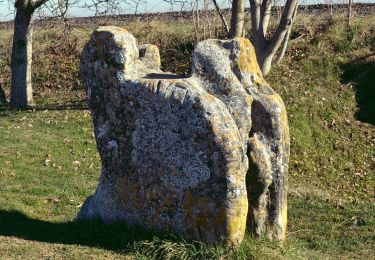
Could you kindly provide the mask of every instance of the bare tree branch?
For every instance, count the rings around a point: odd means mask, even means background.
[[[276,64],[280,63],[285,54],[287,48],[288,42],[288,40],[290,36],[291,31],[291,27],[289,27],[287,33],[286,33],[282,43],[282,48],[278,54],[275,60],[274,59],[274,64]]]
[[[269,47],[266,51],[267,54],[274,54],[280,46],[288,30],[288,28],[292,26],[293,22],[293,16],[296,12],[298,7],[298,0],[287,0],[284,9],[279,25],[270,42]]]
[[[41,6],[49,0],[30,0],[30,5],[35,9],[39,8]]]
[[[255,33],[259,30],[260,22],[260,0],[249,0],[250,4],[251,19],[252,29],[253,33]]]
[[[271,9],[272,5],[271,0],[263,0],[261,7],[260,24],[260,29],[262,32],[264,37],[266,37],[267,33],[268,26],[271,16]]]
[[[229,34],[229,27],[225,18],[219,6],[218,5],[216,0],[212,0],[213,3],[220,17],[220,19],[221,19],[225,29],[226,33]]]

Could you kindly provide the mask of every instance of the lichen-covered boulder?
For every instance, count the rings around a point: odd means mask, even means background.
[[[128,223],[179,234],[188,239],[198,239],[210,244],[237,245],[242,241],[247,226],[255,234],[284,239],[286,230],[286,197],[289,144],[288,126],[285,108],[281,99],[264,81],[256,59],[253,47],[247,39],[239,38],[232,40],[206,40],[198,44],[193,55],[193,72],[191,77],[183,78],[160,71],[160,58],[157,47],[153,45],[137,46],[135,38],[124,29],[108,26],[96,30],[84,49],[81,61],[81,73],[93,119],[97,145],[102,161],[102,172],[96,192],[86,200],[78,215],[79,219],[99,218],[106,222],[122,220]]]

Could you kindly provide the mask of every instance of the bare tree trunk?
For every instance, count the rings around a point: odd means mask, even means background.
[[[196,2],[196,26],[198,34],[197,35],[197,42],[200,41],[200,17],[199,8],[199,4],[198,0]]]
[[[237,37],[241,37],[242,35],[244,20],[244,16],[245,4],[244,0],[233,0],[232,6],[231,25],[229,36],[231,38]]]
[[[256,52],[258,62],[261,68],[262,68],[261,64],[264,59],[262,57],[264,54],[264,50],[266,49],[267,43],[265,37],[263,33],[263,29],[260,28],[261,18],[261,7],[260,0],[249,0],[250,4],[251,22],[251,34],[250,38]]]
[[[12,65],[11,94],[10,105],[13,107],[25,107],[33,103],[32,90],[31,70],[32,60],[32,37],[33,31],[32,16],[32,12],[29,12],[28,9],[21,8],[17,8],[14,26],[13,46],[12,55]]]
[[[353,0],[348,0],[348,5],[347,18],[347,22],[348,26],[351,26],[352,14],[352,8]]]
[[[199,39],[199,17],[195,12],[195,3],[192,3],[192,12],[193,24],[195,36],[196,39],[195,39],[198,43]]]
[[[329,3],[330,13],[330,17],[333,18],[333,3],[331,2]]]
[[[290,33],[291,28],[296,16],[298,5],[298,0],[287,0],[277,29],[271,38],[269,40],[266,34],[270,16],[270,0],[263,0],[261,5],[260,0],[248,0],[250,1],[252,21],[251,36],[251,40],[254,46],[256,52],[258,63],[264,75],[268,74],[274,61],[274,57],[280,47],[282,47],[280,54],[276,61],[279,62],[285,52]]]

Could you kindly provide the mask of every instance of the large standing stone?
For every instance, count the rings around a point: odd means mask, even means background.
[[[145,227],[177,233],[188,239],[199,239],[210,244],[236,245],[242,241],[246,226],[258,235],[266,235],[279,239],[284,239],[286,228],[286,197],[289,144],[288,126],[285,108],[281,99],[263,79],[251,44],[247,39],[239,38],[232,40],[206,40],[198,44],[193,55],[193,72],[191,77],[183,78],[160,71],[160,59],[157,47],[153,45],[145,45],[138,48],[135,38],[124,29],[108,26],[97,29],[84,49],[81,62],[81,73],[93,119],[97,145],[102,161],[102,172],[96,192],[86,200],[78,216],[79,219],[100,218],[106,222],[122,220],[130,224],[138,224]]]

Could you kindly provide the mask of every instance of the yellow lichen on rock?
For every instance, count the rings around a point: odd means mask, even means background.
[[[237,198],[235,203],[231,208],[229,212],[227,212],[227,221],[228,237],[227,241],[225,241],[226,244],[237,245],[242,241],[246,228],[246,224],[248,209],[248,201],[247,197],[243,196],[239,198]]]
[[[258,63],[256,55],[255,50],[249,39],[241,37],[236,37],[234,40],[238,42],[240,46],[240,54],[238,59],[237,60],[237,65],[241,72],[244,73],[248,73],[254,76],[254,83],[257,84],[264,85],[268,85],[268,83],[263,79],[263,75]]]
[[[282,240],[285,240],[286,238],[287,222],[287,205],[286,200],[285,200],[282,210],[281,216],[282,215],[283,232],[282,236]]]
[[[241,37],[237,37],[236,36],[235,41],[239,42],[240,46],[240,55],[237,61],[237,64],[240,70],[244,72],[252,73],[256,73],[262,76],[262,73],[257,61],[255,50],[251,43],[248,39]]]

